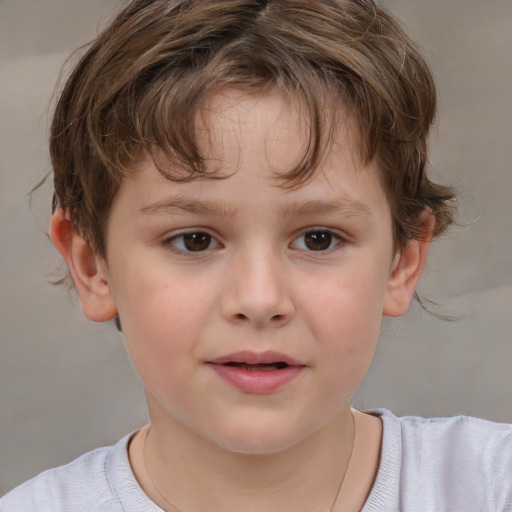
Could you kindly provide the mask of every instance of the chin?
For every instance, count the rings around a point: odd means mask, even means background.
[[[244,428],[234,428],[233,424],[227,433],[217,438],[216,443],[222,448],[234,453],[245,455],[274,455],[283,452],[304,440],[308,434],[297,432],[297,429],[286,429],[272,425],[264,424],[253,424]]]

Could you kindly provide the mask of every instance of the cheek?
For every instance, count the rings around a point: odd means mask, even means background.
[[[357,386],[365,374],[373,357],[380,331],[382,305],[386,287],[385,274],[373,265],[368,265],[339,276],[332,276],[328,279],[315,279],[316,289],[306,300],[315,306],[309,309],[307,321],[315,338],[323,347],[321,353],[324,366],[330,369],[331,378],[353,383]]]
[[[309,311],[310,321],[320,329],[329,329],[333,335],[343,336],[344,334],[358,337],[366,334],[378,332],[380,325],[382,307],[386,293],[387,269],[374,261],[366,264],[347,266],[341,269],[322,276],[316,275],[310,276],[308,282],[304,282],[302,297],[302,310]]]
[[[200,333],[208,315],[207,298],[197,286],[183,280],[179,275],[172,275],[156,269],[142,274],[133,269],[126,269],[125,275],[131,276],[129,280],[124,280],[122,284],[116,291],[116,301],[121,321],[124,339],[134,368],[145,383],[148,379],[154,381],[167,379],[170,373],[185,371],[187,366],[194,357],[196,347],[200,341]]]
[[[188,278],[186,272],[181,272],[171,267],[165,258],[153,256],[143,253],[136,257],[131,257],[130,264],[119,265],[116,274],[124,277],[119,280],[113,279],[115,299],[123,325],[123,331],[125,324],[128,330],[134,329],[140,331],[156,331],[160,329],[166,331],[179,329],[180,325],[188,325],[190,318],[197,315],[197,311],[204,302],[204,297],[202,293],[204,287]]]

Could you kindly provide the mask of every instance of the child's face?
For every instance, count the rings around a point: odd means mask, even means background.
[[[321,430],[338,412],[348,410],[350,398],[364,377],[374,354],[382,315],[393,301],[391,289],[397,260],[393,253],[392,223],[389,205],[374,168],[359,169],[353,150],[354,142],[347,130],[340,130],[336,144],[312,179],[304,187],[294,190],[283,189],[273,173],[289,171],[303,155],[303,135],[297,111],[287,106],[278,93],[252,97],[230,89],[214,96],[208,104],[207,131],[203,130],[203,149],[211,159],[211,167],[233,174],[224,180],[198,180],[187,183],[170,182],[161,176],[150,159],[140,162],[138,171],[124,181],[113,203],[106,233],[108,279],[132,361],[146,388],[153,421],[165,421],[231,450],[250,453],[279,451]],[[268,363],[248,369],[243,363]],[[281,361],[289,365],[285,368],[271,365]]]

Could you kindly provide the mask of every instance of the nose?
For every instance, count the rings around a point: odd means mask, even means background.
[[[251,254],[240,254],[232,259],[227,270],[226,288],[222,300],[222,314],[230,323],[246,323],[259,327],[272,325],[276,327],[285,325],[295,316],[295,310],[291,295],[286,268],[286,263],[276,254],[269,250],[267,252],[257,251],[247,251]]]

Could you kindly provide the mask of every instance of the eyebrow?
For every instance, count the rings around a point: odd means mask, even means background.
[[[181,197],[174,197],[161,201],[157,202],[141,208],[140,212],[144,214],[157,214],[168,213],[173,210],[183,211],[185,212],[204,215],[211,215],[232,217],[236,212],[236,207],[232,205],[204,200],[192,200]]]
[[[329,201],[321,200],[310,200],[299,203],[295,203],[285,206],[283,213],[286,215],[308,215],[319,214],[338,213],[347,216],[357,215],[370,216],[370,210],[368,206],[361,202],[353,199],[345,198],[341,198]]]
[[[236,206],[224,203],[213,202],[206,200],[194,200],[181,197],[174,197],[161,201],[157,202],[141,208],[140,212],[144,214],[150,214],[155,215],[168,213],[175,210],[202,215],[211,215],[227,217],[231,217],[235,215],[237,210]],[[292,203],[285,205],[282,212],[286,216],[297,215],[304,216],[318,214],[338,213],[347,216],[360,215],[370,217],[370,210],[367,205],[359,201],[347,198],[341,198],[334,200],[309,200],[304,202]]]

